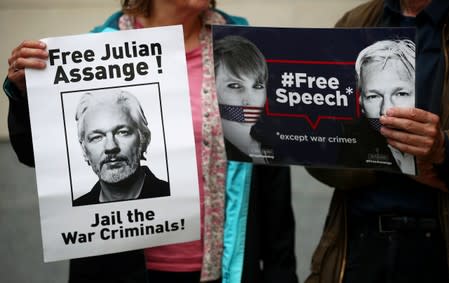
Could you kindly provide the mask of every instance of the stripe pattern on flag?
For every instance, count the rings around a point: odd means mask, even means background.
[[[219,107],[221,118],[226,120],[239,122],[244,123],[256,123],[260,116],[263,110],[263,107],[241,106],[230,105],[220,104]]]

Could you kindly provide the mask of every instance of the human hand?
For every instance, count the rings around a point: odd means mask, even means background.
[[[381,132],[387,139],[387,142],[392,146],[402,151],[416,156],[418,175],[412,177],[415,181],[443,191],[448,192],[446,185],[437,174],[434,164],[441,164],[444,160],[445,153],[444,142],[444,133],[440,127],[440,120],[438,116],[430,112],[415,108],[390,108],[385,115],[379,119],[382,125]]]
[[[445,156],[444,139],[444,133],[440,127],[440,120],[439,116],[427,111],[416,108],[406,108],[394,107],[387,110],[386,115],[380,116],[380,121],[382,125],[381,130],[381,134],[386,137],[388,144],[403,152],[416,156],[418,160],[432,164],[441,164],[444,160]]]
[[[48,52],[44,49],[46,49],[46,44],[40,41],[34,40],[25,40],[18,46],[12,50],[11,55],[8,59],[9,68],[7,77],[17,88],[20,92],[21,95],[25,96],[26,93],[25,68],[39,69],[43,69],[47,66],[45,61],[48,57]]]

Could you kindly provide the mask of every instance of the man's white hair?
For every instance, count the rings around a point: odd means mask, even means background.
[[[415,75],[415,51],[416,47],[414,42],[407,39],[402,40],[385,40],[379,41],[363,49],[359,54],[355,64],[355,69],[357,76],[357,86],[360,91],[362,86],[363,86],[362,77],[363,68],[367,65],[374,63],[380,64],[382,70],[389,60],[395,59],[400,61],[403,65],[409,77],[414,81]]]

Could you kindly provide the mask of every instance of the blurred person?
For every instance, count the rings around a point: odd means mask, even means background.
[[[348,283],[357,282],[378,283],[448,282],[449,220],[447,211],[449,200],[447,192],[449,161],[447,149],[448,141],[449,88],[448,67],[448,47],[449,2],[444,0],[400,0],[372,0],[346,13],[337,23],[336,27],[416,27],[416,106],[392,107],[380,115],[380,131],[390,146],[401,152],[415,156],[417,162],[418,176],[414,176],[370,170],[336,170],[307,168],[314,177],[335,189],[321,240],[312,258],[311,273],[305,282],[343,282]],[[384,80],[375,82],[375,88],[392,87]],[[401,77],[406,81],[407,76],[405,71]],[[365,106],[365,115],[371,110]]]
[[[232,191],[248,192],[260,184],[257,178],[261,178],[263,185],[272,187],[290,185],[290,168],[263,168],[278,178],[282,182],[277,184],[275,178],[263,179],[269,175],[248,163],[226,162],[222,131],[215,88],[212,43],[210,24],[248,24],[245,19],[228,15],[215,8],[215,1],[201,0],[177,1],[153,0],[123,0],[121,11],[114,13],[104,24],[93,29],[92,32],[100,32],[141,28],[178,24],[183,24],[197,158],[201,208],[201,240],[140,250],[70,260],[69,282],[146,282],[147,278],[151,282],[221,282],[221,278],[230,274],[232,270],[238,270],[243,273],[241,282],[250,282],[246,275],[253,276],[261,274],[266,270],[275,279],[279,273],[293,273],[296,280],[294,256],[288,258],[288,268],[284,268],[285,264],[282,251],[272,250],[260,255],[242,253],[245,246],[233,239],[223,244],[223,233],[225,206],[225,193]],[[45,69],[48,56],[45,43],[34,40],[25,40],[13,50],[9,59],[8,77],[4,84],[4,89],[9,98],[10,107],[8,119],[10,140],[20,161],[34,167],[33,152],[28,107],[26,96],[25,68]],[[245,264],[238,260],[222,268],[223,245],[240,250],[237,254],[244,255]],[[248,198],[226,201],[226,211],[236,212],[240,209],[231,205],[248,206]],[[246,226],[246,216],[237,213],[234,218],[226,216],[228,224],[233,219],[242,227]],[[278,235],[273,228],[273,237],[286,236],[293,240],[292,235]],[[239,241],[245,241],[246,233],[237,233],[234,237],[243,236]],[[268,259],[261,265],[259,255]],[[275,239],[271,239],[263,245],[271,244]]]

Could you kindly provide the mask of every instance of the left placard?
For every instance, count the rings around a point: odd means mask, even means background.
[[[89,34],[41,39],[46,43],[49,56],[45,70],[26,69],[27,88],[39,200],[44,257],[45,262],[112,253],[200,239],[200,212],[198,180],[183,33],[181,25],[164,27],[95,34]]]

